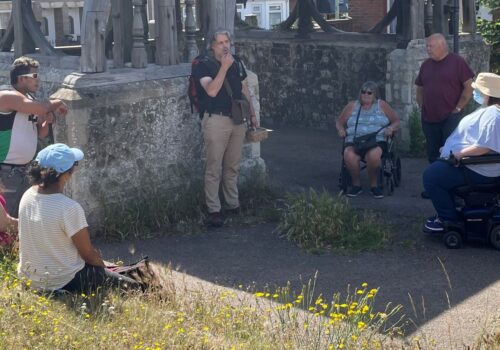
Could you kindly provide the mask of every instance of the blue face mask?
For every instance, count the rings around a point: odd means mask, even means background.
[[[484,101],[484,99],[479,90],[475,89],[474,88],[473,94],[473,98],[475,102],[481,105],[483,105]]]

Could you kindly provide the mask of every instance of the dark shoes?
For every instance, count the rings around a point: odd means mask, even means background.
[[[370,191],[374,198],[380,199],[385,197],[384,196],[383,193],[380,187],[372,187]]]
[[[356,197],[362,193],[362,187],[360,186],[352,186],[346,195],[349,197]],[[373,196],[375,198],[380,199],[384,197],[382,190],[380,187],[371,187],[370,192]]]
[[[225,209],[224,212],[226,215],[231,216],[236,216],[240,214],[241,214],[241,209],[240,207],[236,207],[236,208],[229,209]]]
[[[211,227],[222,227],[224,223],[224,219],[223,215],[219,212],[215,212],[213,213],[209,213],[207,220],[207,225]]]
[[[352,186],[349,191],[348,191],[346,195],[349,197],[356,197],[362,193],[363,192],[361,186]]]

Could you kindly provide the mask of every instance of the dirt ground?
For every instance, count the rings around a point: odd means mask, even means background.
[[[373,199],[366,190],[360,197],[349,200],[354,207],[375,209],[392,228],[391,243],[381,251],[344,254],[309,255],[279,236],[274,231],[276,224],[261,224],[250,226],[212,229],[200,234],[167,237],[143,241],[98,245],[107,259],[135,260],[138,256],[147,255],[154,260],[172,265],[187,274],[228,287],[255,284],[257,288],[284,286],[289,280],[297,290],[318,271],[317,291],[323,293],[327,298],[336,292],[345,293],[349,285],[358,286],[365,281],[372,287],[380,287],[377,304],[381,309],[389,302],[403,305],[403,312],[411,318],[415,325],[408,327],[408,336],[413,337],[423,333],[437,341],[437,349],[460,349],[472,344],[492,319],[500,320],[500,252],[487,245],[468,244],[461,250],[448,250],[442,243],[440,237],[426,235],[421,232],[421,225],[426,216],[434,214],[430,201],[421,199],[421,174],[426,165],[426,160],[403,158],[402,184],[392,196],[381,199]],[[340,142],[333,132],[277,127],[270,139],[263,142],[261,152],[268,168],[270,182],[293,192],[311,187],[318,189],[324,188],[333,193],[338,193],[337,179],[340,168]]]

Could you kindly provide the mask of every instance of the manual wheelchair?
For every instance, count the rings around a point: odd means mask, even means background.
[[[402,168],[401,167],[401,160],[395,149],[395,137],[388,137],[385,144],[382,148],[381,167],[378,176],[378,185],[386,195],[392,195],[394,189],[400,185],[401,181]],[[342,145],[341,157],[342,156],[341,168],[338,183],[342,194],[346,194],[352,183],[350,174],[345,164],[344,158],[345,138]],[[360,170],[366,169],[366,164],[362,158]]]
[[[491,243],[496,249],[500,249],[500,176],[494,182],[487,184],[473,184],[471,183],[454,188],[451,192],[454,197],[456,208],[459,214],[460,220],[457,222],[443,222],[444,231],[440,232],[444,243],[447,248],[454,249],[460,248],[465,241],[478,241],[484,243]],[[448,161],[455,162],[458,167],[463,167],[467,165],[482,164],[500,163],[500,154],[488,154],[488,155],[465,157],[457,161],[451,157]],[[431,232],[424,227],[424,232],[435,234],[435,232]]]

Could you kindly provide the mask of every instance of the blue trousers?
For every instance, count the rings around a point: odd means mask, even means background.
[[[455,203],[450,191],[454,188],[470,183],[473,184],[481,184],[494,182],[496,178],[487,177],[479,174],[465,167],[456,167],[445,162],[438,160],[429,165],[423,173],[423,185],[431,200],[439,218],[443,221],[458,221],[459,217],[455,207]]]

